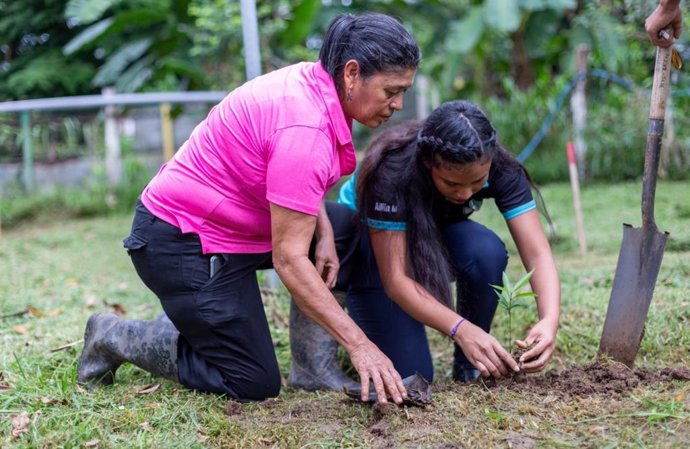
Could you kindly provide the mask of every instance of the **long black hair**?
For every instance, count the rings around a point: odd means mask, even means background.
[[[350,60],[356,60],[359,64],[361,76],[365,79],[377,73],[382,72],[396,71],[418,67],[420,60],[420,51],[414,39],[401,23],[389,15],[368,13],[359,15],[343,14],[336,17],[330,24],[325,34],[319,57],[321,64],[334,80],[338,91],[342,92],[342,76],[345,64]]]
[[[522,165],[504,148],[499,144],[496,131],[482,110],[471,102],[458,100],[446,103],[435,109],[425,121],[409,121],[388,128],[373,139],[358,172],[357,187],[357,203],[361,211],[365,211],[367,199],[370,193],[375,193],[376,185],[399,187],[398,194],[406,205],[407,239],[407,262],[411,277],[442,303],[450,306],[452,297],[450,286],[455,279],[455,272],[433,215],[432,204],[436,189],[430,176],[430,167],[434,164],[442,163],[463,165],[491,160],[495,164],[502,167],[514,167],[523,171],[532,186],[536,188]]]

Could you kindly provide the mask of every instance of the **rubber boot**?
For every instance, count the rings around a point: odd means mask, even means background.
[[[472,365],[471,364],[463,365],[453,365],[453,377],[455,381],[466,383],[471,382],[477,379],[481,376],[481,372]]]
[[[287,385],[292,387],[310,391],[321,390],[343,391],[344,388],[351,389],[356,388],[359,384],[344,374],[337,359],[338,342],[319,325],[307,317],[296,305],[292,298],[290,312],[290,344],[292,355],[292,368],[287,380]],[[345,298],[345,292],[333,292],[340,305],[344,304]]]
[[[174,327],[174,325],[170,319],[166,314],[165,312],[162,312],[154,318],[154,321],[165,323]]]
[[[88,320],[84,336],[84,348],[81,355],[77,372],[77,383],[91,387],[110,385],[114,382],[115,373],[121,364],[129,362],[157,376],[178,381],[177,356],[177,343],[179,332],[167,322],[154,320],[122,320],[114,314],[94,314]]]

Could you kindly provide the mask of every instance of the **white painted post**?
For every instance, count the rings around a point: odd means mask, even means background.
[[[429,88],[430,83],[426,75],[418,74],[415,81],[415,88],[416,118],[419,119],[426,119],[429,114],[429,99],[430,95]]]
[[[573,120],[574,136],[574,144],[577,161],[578,172],[581,179],[586,179],[586,161],[587,147],[583,135],[587,120],[586,89],[586,76],[583,76],[577,83],[573,94],[571,97],[571,107]],[[581,44],[576,47],[576,70],[578,75],[582,74],[586,74],[588,65],[589,47],[585,44]]]
[[[107,180],[109,187],[114,187],[120,184],[122,180],[122,168],[121,151],[117,126],[115,106],[105,106],[105,168]],[[102,88],[102,95],[105,97],[113,96],[115,93],[115,89],[111,87]]]
[[[240,4],[241,10],[241,15],[246,72],[247,81],[261,75],[260,45],[259,41],[258,24],[255,0],[241,0]]]
[[[576,222],[576,229],[579,246],[580,255],[584,256],[587,252],[587,247],[581,203],[580,198],[580,189],[579,185],[577,165],[573,142],[567,142],[567,156],[569,167],[569,171],[571,186],[573,197]]]

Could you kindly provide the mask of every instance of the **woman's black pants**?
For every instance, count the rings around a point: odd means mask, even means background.
[[[180,383],[189,388],[205,392],[225,394],[239,401],[257,401],[278,395],[281,382],[278,366],[255,271],[272,267],[271,253],[251,254],[222,254],[222,267],[210,277],[210,255],[202,253],[201,244],[197,234],[183,233],[176,227],[152,215],[142,203],[138,201],[130,235],[123,242],[142,281],[158,297],[165,312],[180,332],[178,343],[178,368]],[[343,286],[347,281],[350,259],[355,246],[356,227],[353,212],[345,206],[328,202],[327,210],[334,229],[341,266],[338,282]]]

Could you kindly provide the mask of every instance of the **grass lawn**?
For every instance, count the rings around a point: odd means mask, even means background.
[[[640,185],[630,184],[584,186],[582,196],[589,252],[585,257],[578,254],[570,189],[567,184],[545,186],[542,191],[559,233],[553,245],[562,279],[562,314],[557,351],[544,373],[529,376],[529,383],[458,385],[450,380],[452,345],[435,331],[429,331],[437,370],[431,407],[384,409],[352,402],[342,393],[308,393],[284,388],[278,398],[261,403],[238,405],[221,397],[195,393],[126,364],[118,371],[116,385],[91,393],[76,385],[76,368],[85,321],[94,312],[119,310],[131,318],[152,318],[160,312],[157,300],[140,282],[120,242],[128,232],[131,216],[37,223],[2,232],[0,249],[0,448],[96,447],[100,448],[287,447],[592,447],[687,447],[690,436],[690,382],[665,375],[678,368],[690,368],[690,189],[689,183],[661,183],[657,190],[656,222],[670,234],[635,369],[647,374],[618,390],[570,392],[556,375],[591,363],[596,356],[623,233],[622,222],[640,226]],[[287,322],[288,298],[283,290],[267,290],[265,300],[282,374],[286,377],[290,366]],[[507,230],[490,202],[475,216],[507,238]],[[535,306],[531,304],[513,314],[513,326],[520,334],[535,319]],[[505,342],[507,338],[507,314],[499,309],[492,333]],[[510,275],[514,280],[524,272],[508,238],[511,254]]]

